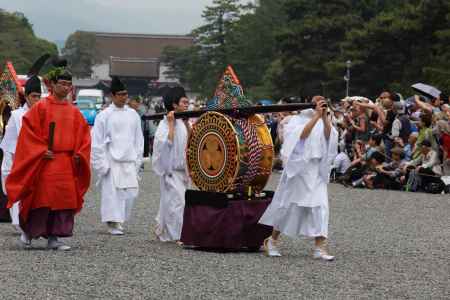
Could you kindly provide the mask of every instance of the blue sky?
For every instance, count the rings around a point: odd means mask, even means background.
[[[210,5],[213,0],[0,0],[0,8],[11,12],[16,11],[23,12],[32,24],[35,32],[38,36],[52,41],[65,40],[67,36],[77,30],[138,33],[169,34],[187,34],[194,28],[202,24],[201,14],[206,5]],[[242,0],[243,3],[249,2]]]

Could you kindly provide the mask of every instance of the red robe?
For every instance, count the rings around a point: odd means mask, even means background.
[[[6,188],[8,196],[8,208],[20,199],[20,216],[21,222],[26,222],[30,210],[41,208],[48,208],[52,210],[61,210],[72,209],[76,212],[80,211],[83,205],[83,196],[87,192],[90,182],[90,150],[91,146],[90,129],[87,123],[78,109],[67,101],[56,100],[52,95],[38,102],[25,114],[19,136],[12,169],[6,181]],[[44,155],[48,148],[49,126],[50,121],[55,123],[53,151],[55,157],[51,160],[44,160]],[[75,154],[81,158],[77,168],[74,158]]]

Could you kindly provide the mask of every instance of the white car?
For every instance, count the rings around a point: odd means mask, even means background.
[[[78,93],[76,99],[76,101],[83,100],[88,100],[93,101],[97,110],[100,110],[104,102],[104,94],[102,90],[96,89],[80,89]]]

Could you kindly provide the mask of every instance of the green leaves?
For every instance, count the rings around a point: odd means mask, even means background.
[[[411,93],[410,84],[421,81],[435,85],[445,90],[449,85],[450,55],[448,49],[450,42],[450,0],[427,1],[417,0],[406,1],[396,0],[261,0],[258,7],[244,8],[235,1],[220,0],[205,9],[204,16],[206,24],[193,31],[197,44],[188,51],[173,52],[169,60],[175,73],[181,75],[182,81],[209,98],[213,92],[219,76],[227,64],[233,65],[247,94],[255,98],[277,98],[288,95],[309,96],[320,94],[336,99],[345,96],[346,61],[351,60],[351,70],[350,93],[375,97],[383,90],[388,89],[407,94]]]
[[[35,60],[45,53],[57,54],[57,49],[56,45],[43,39],[41,39],[35,36],[30,23],[22,13],[9,13],[0,9],[0,63],[4,63],[7,60],[12,61],[15,69],[18,74],[26,74],[28,70],[32,65]]]

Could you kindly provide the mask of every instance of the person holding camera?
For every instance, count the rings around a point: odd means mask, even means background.
[[[268,256],[281,256],[278,247],[278,241],[281,233],[291,237],[307,236],[315,239],[314,259],[333,260],[333,256],[329,255],[326,250],[326,243],[328,235],[328,221],[329,215],[327,183],[328,185],[332,163],[337,153],[337,147],[338,135],[327,114],[327,106],[323,96],[315,96],[311,101],[317,105],[315,109],[304,110],[300,114],[293,116],[286,126],[281,154],[285,168],[272,201],[258,223],[273,226],[273,234],[264,241],[264,248]]]

